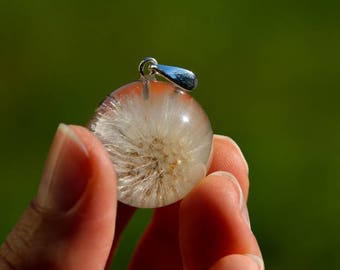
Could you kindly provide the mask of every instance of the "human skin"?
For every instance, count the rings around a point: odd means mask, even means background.
[[[99,140],[84,127],[60,124],[51,147],[37,195],[0,248],[0,269],[45,269],[62,270],[80,269],[87,270],[108,269],[121,234],[136,209],[117,202],[116,186],[117,180],[111,160]],[[249,182],[248,177],[248,166],[238,146],[228,137],[214,136],[212,161],[207,177],[203,178],[183,200],[168,206],[155,209],[152,219],[143,236],[130,263],[129,269],[176,269],[197,270],[204,269],[219,270],[223,269],[242,270],[264,269],[261,253],[255,237],[251,231],[246,203],[248,195]]]

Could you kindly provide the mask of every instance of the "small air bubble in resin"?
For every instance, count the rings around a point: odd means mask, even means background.
[[[208,169],[212,146],[212,131],[209,119],[199,104],[186,92],[181,90],[173,84],[161,81],[144,81],[140,80],[124,86],[113,92],[101,103],[90,123],[89,128],[102,142],[110,155],[118,178],[118,200],[128,205],[140,208],[154,208],[169,205],[183,198],[195,185],[201,179],[205,176]]]

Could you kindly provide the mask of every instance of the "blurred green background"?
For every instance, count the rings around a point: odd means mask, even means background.
[[[144,56],[153,56],[161,63],[191,68],[199,77],[199,85],[194,95],[210,116],[215,133],[230,135],[239,143],[249,163],[251,183],[249,207],[253,230],[259,241],[268,269],[338,269],[340,214],[340,142],[339,73],[340,53],[340,1],[307,1],[231,0],[147,2],[143,1],[33,1],[0,0],[0,108],[1,122],[0,145],[0,242],[4,239],[36,191],[45,159],[58,122],[85,124],[102,98],[111,91],[138,78],[137,65]],[[135,244],[150,215],[150,211],[140,211],[125,234],[114,265],[118,269],[124,269]]]

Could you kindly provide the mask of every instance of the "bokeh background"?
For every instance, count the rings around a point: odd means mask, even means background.
[[[339,269],[340,219],[340,143],[339,83],[340,43],[340,1],[244,0],[187,1],[179,0],[153,2],[117,0],[95,1],[76,0],[42,1],[0,0],[0,113],[1,117],[0,150],[0,242],[4,239],[36,191],[46,155],[58,123],[85,124],[102,98],[111,91],[138,78],[137,65],[144,56],[153,56],[161,63],[191,68],[199,76],[199,86],[194,94],[210,117],[215,133],[230,135],[239,143],[249,163],[251,183],[249,207],[253,230],[261,246],[267,269]],[[113,267],[123,270],[126,266],[135,244],[152,212],[144,210],[138,212],[125,234]]]

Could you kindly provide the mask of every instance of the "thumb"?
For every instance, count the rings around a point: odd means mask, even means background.
[[[116,179],[112,164],[106,152],[98,140],[85,128],[60,124],[51,147],[37,195],[28,207],[19,221],[0,248],[0,269],[82,269],[86,270],[95,269],[104,269],[106,261],[110,251],[114,234],[116,211]]]

